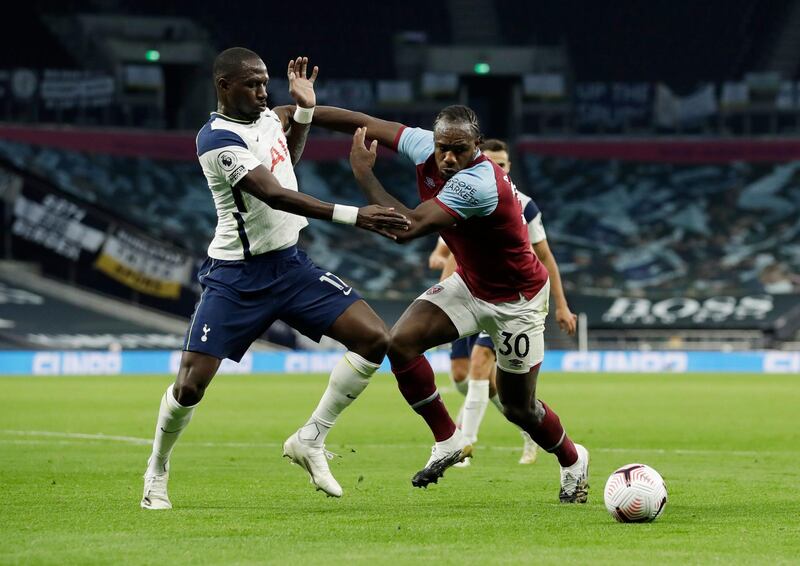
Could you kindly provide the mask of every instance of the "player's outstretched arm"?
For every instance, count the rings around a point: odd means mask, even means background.
[[[366,128],[358,128],[354,135],[350,158],[351,167],[357,182],[370,202],[387,207],[391,207],[406,216],[410,221],[410,225],[407,230],[391,230],[398,243],[403,243],[453,225],[456,220],[436,204],[434,199],[424,202],[414,209],[410,209],[389,194],[372,172],[377,156],[377,140],[373,140],[369,148],[365,147]]]
[[[292,112],[276,112],[281,119],[286,131],[287,144],[292,164],[297,164],[303,152],[311,125],[311,117],[316,104],[316,98],[314,88],[314,83],[318,75],[319,70],[317,66],[312,67],[311,77],[307,77],[308,57],[299,57],[288,62],[287,75],[289,82],[289,91],[296,104]]]
[[[282,187],[276,178],[263,165],[259,165],[244,176],[236,186],[242,190],[252,195],[275,209],[303,216],[353,225],[382,235],[391,239],[397,239],[397,235],[407,230],[410,223],[406,216],[387,207],[371,205],[360,208],[329,203],[317,199],[308,195]]]
[[[571,336],[576,333],[577,317],[569,308],[564,292],[559,270],[555,258],[550,249],[546,239],[532,245],[535,253],[539,259],[547,269],[549,275],[551,286],[551,293],[554,299],[556,305],[555,314],[557,322],[562,331]]]
[[[352,134],[360,127],[366,127],[370,133],[370,138],[378,141],[381,145],[394,150],[397,136],[401,129],[405,127],[403,124],[384,120],[362,113],[329,106],[317,106],[314,112],[312,124],[330,130]],[[280,106],[273,110],[280,115],[289,116],[295,111],[295,106]]]

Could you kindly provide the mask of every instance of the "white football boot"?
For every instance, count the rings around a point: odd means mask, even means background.
[[[581,444],[574,444],[578,455],[578,460],[572,465],[568,467],[561,467],[561,485],[559,498],[562,503],[586,503],[588,496],[588,479],[589,453]]]
[[[332,497],[341,497],[344,491],[331,473],[328,464],[328,460],[336,456],[323,447],[315,447],[302,442],[296,432],[285,441],[283,448],[283,456],[290,458],[291,462],[300,466],[308,472],[311,482],[318,491],[322,491]]]
[[[519,464],[532,464],[536,462],[538,454],[538,446],[525,430],[520,431],[524,442],[523,447],[523,452],[519,460]]]
[[[143,496],[140,505],[142,509],[159,510],[171,509],[172,505],[169,499],[167,491],[167,487],[169,476],[169,463],[165,464],[163,473],[153,474],[146,471],[144,475],[144,487]]]

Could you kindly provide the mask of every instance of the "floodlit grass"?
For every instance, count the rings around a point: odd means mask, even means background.
[[[172,377],[0,378],[0,482],[5,497],[0,512],[0,564],[243,564],[266,563],[321,564],[618,563],[797,563],[800,557],[800,376],[728,375],[622,375],[552,374],[541,377],[539,394],[559,413],[573,439],[586,445],[592,455],[590,502],[583,507],[558,504],[558,463],[546,453],[532,466],[517,465],[522,439],[490,405],[471,468],[449,470],[439,484],[424,490],[411,488],[410,477],[426,462],[432,440],[423,422],[405,405],[390,375],[380,375],[343,417],[329,437],[328,448],[342,456],[332,461],[332,471],[346,491],[342,499],[329,499],[312,489],[303,471],[280,457],[282,441],[306,420],[324,388],[326,375],[218,377],[174,452],[171,471],[172,511],[148,512],[139,509],[143,473],[161,394]],[[649,463],[665,477],[670,497],[664,515],[654,524],[617,525],[602,504],[602,489],[608,475],[618,466],[633,462]],[[461,397],[451,390],[443,398],[454,413]]]

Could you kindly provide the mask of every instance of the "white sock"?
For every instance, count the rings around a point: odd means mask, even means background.
[[[468,389],[468,385],[470,380],[468,376],[467,378],[459,382],[452,379],[455,389],[463,395],[466,396]],[[456,426],[460,428],[462,424],[463,418],[464,405],[462,404],[456,417],[455,422]]]
[[[462,421],[462,432],[469,442],[473,443],[477,441],[477,436],[479,427],[484,416],[489,399],[489,380],[475,380],[469,379],[469,388],[464,405],[464,413]]]
[[[322,446],[329,431],[342,411],[356,399],[367,386],[370,378],[380,365],[373,363],[353,352],[348,351],[336,365],[330,375],[329,384],[318,405],[307,422],[298,432],[301,441],[316,446]]]
[[[489,398],[489,401],[494,404],[497,409],[502,413],[503,413],[503,406],[499,399],[499,396],[496,392],[495,395]]]
[[[185,407],[179,404],[173,395],[173,384],[170,384],[161,401],[151,456],[148,468],[148,473],[163,473],[168,462],[174,446],[182,432],[191,420],[196,405]]]
[[[453,451],[459,449],[463,447],[463,435],[460,430],[456,429],[453,435],[449,438],[443,441],[437,442],[435,443],[437,448],[443,451],[448,452]]]

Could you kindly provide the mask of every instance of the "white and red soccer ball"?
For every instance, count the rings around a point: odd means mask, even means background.
[[[667,502],[667,490],[663,479],[657,471],[647,465],[636,463],[632,463],[618,469],[610,475],[604,489],[604,499],[607,510],[617,521],[626,523],[639,522],[652,522],[661,515]]]

